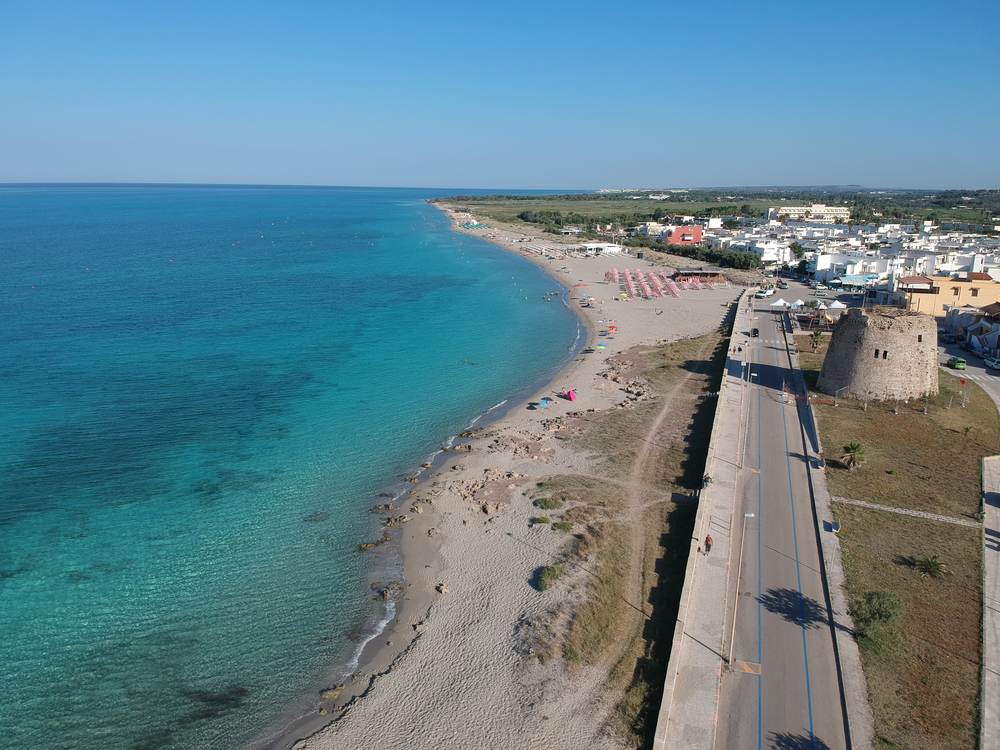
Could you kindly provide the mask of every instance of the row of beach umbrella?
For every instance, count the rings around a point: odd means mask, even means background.
[[[674,279],[661,271],[651,271],[645,272],[638,269],[625,269],[621,271],[615,267],[605,273],[605,280],[620,286],[623,280],[627,293],[632,297],[642,296],[647,299],[655,297],[662,297],[668,294],[674,297],[680,297],[680,289],[693,290],[715,288],[715,284],[703,282],[696,277],[685,277],[681,276]]]

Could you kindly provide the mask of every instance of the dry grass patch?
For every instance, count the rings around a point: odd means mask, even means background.
[[[866,591],[892,591],[904,606],[900,618],[886,629],[891,640],[887,648],[876,650],[862,642],[862,660],[874,713],[879,746],[887,748],[968,748],[976,745],[979,680],[981,608],[981,549],[978,529],[836,504],[833,511],[843,527],[840,534],[849,599],[854,605]],[[949,572],[939,578],[922,575],[913,563],[920,558],[937,554]]]
[[[615,409],[594,414],[577,434],[570,439],[574,445],[591,453],[595,460],[595,468],[612,478],[623,478],[628,476],[640,448],[639,440],[660,407],[660,399],[648,399],[628,409]]]
[[[562,476],[538,488],[546,497],[565,504],[561,522],[573,524],[574,533],[564,558],[585,567],[584,596],[573,615],[564,638],[563,653],[568,663],[610,661],[609,690],[622,696],[611,719],[612,729],[634,747],[646,747],[652,740],[696,510],[694,503],[677,506],[670,497],[700,486],[716,401],[704,395],[719,388],[728,340],[721,331],[704,336],[628,353],[626,357],[636,362],[637,373],[649,381],[658,396],[632,408],[611,410],[592,419],[573,439],[577,444],[602,456],[609,478],[628,477],[649,428],[667,393],[673,393],[672,412],[653,441],[641,478],[643,510],[629,509],[627,492],[622,485]],[[630,601],[621,595],[629,578],[640,581],[638,601]],[[640,545],[640,570],[630,570],[635,545]]]
[[[875,721],[879,748],[960,748],[976,746],[981,648],[981,594],[982,556],[980,532],[973,528],[836,504],[833,511],[843,527],[840,534],[849,602],[855,607],[868,590],[894,593],[904,608],[900,618],[869,639],[858,640]],[[869,403],[867,410],[855,399],[841,399],[837,407],[829,396],[814,393],[814,409],[828,464],[827,478],[831,494],[888,505],[976,519],[980,509],[980,460],[1000,446],[997,410],[987,395],[969,380],[965,386],[968,403],[963,409],[963,387],[957,377],[940,372],[940,394],[928,400],[926,416],[923,403]],[[814,355],[807,337],[799,337],[800,360],[807,382],[814,387],[826,348],[825,342]],[[844,445],[861,443],[865,460],[852,472],[838,462]],[[936,555],[947,571],[941,578],[921,574],[919,560]]]
[[[837,407],[825,393],[814,396],[814,408],[829,469],[828,480],[831,494],[911,509],[976,519],[980,509],[980,458],[1000,451],[1000,423],[993,401],[974,383],[968,380],[963,387],[957,377],[941,372],[940,377],[940,394],[927,402],[928,415],[924,415],[924,402],[890,403],[869,402],[867,410],[855,399],[840,399]],[[853,442],[860,443],[864,450],[864,460],[855,471],[846,470],[840,460],[844,447]],[[799,354],[802,367],[818,368],[821,356]],[[967,392],[968,405],[962,408],[963,388]]]

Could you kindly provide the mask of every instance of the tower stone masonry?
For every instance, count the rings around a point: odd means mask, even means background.
[[[938,394],[938,359],[936,322],[931,316],[893,309],[863,311],[855,308],[848,311],[834,326],[832,338],[818,380],[818,389],[829,394],[876,400],[907,400]]]

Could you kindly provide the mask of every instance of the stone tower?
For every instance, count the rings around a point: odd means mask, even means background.
[[[938,360],[936,322],[931,316],[892,309],[869,311],[850,309],[834,326],[832,338],[818,381],[818,388],[826,393],[881,400],[907,400],[938,394]]]

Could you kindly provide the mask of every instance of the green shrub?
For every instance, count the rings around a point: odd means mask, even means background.
[[[552,528],[559,531],[566,533],[572,532],[573,524],[566,521],[558,521],[552,523]]]
[[[854,620],[859,638],[865,637],[873,627],[879,627],[892,622],[898,618],[902,611],[902,606],[898,598],[894,593],[886,591],[869,591],[864,594],[862,598],[850,607],[850,613]]]
[[[561,578],[567,573],[566,566],[560,563],[556,563],[542,568],[538,575],[538,588],[543,591],[550,588]]]
[[[860,648],[877,656],[888,656],[898,652],[900,648],[900,641],[894,629],[882,623],[868,623],[864,632],[859,635],[858,642]]]
[[[551,523],[551,519],[547,516],[539,516],[530,518],[530,525],[547,524]]]
[[[563,506],[563,502],[556,498],[539,498],[533,501],[533,505],[538,508],[544,510],[553,510],[561,508]]]

